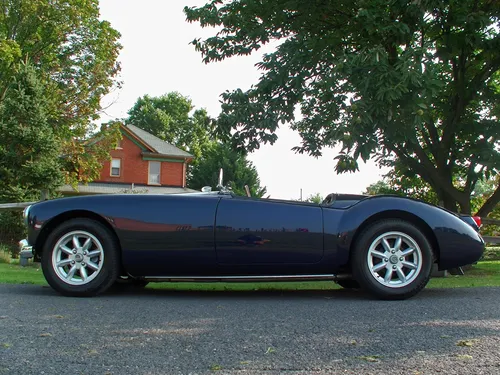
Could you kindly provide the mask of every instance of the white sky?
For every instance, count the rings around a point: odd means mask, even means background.
[[[204,38],[213,34],[210,29],[203,29],[196,23],[191,24],[185,21],[183,6],[202,6],[206,0],[100,0],[101,18],[109,21],[121,34],[122,51],[119,58],[122,65],[121,80],[123,84],[122,89],[109,95],[104,100],[103,105],[111,104],[102,120],[126,117],[128,111],[139,97],[146,94],[157,96],[173,91],[177,91],[191,98],[196,108],[205,108],[212,117],[217,117],[220,111],[220,93],[238,88],[245,90],[258,80],[260,74],[254,64],[260,60],[261,50],[251,56],[232,58],[219,63],[204,64],[201,60],[201,54],[189,43],[196,38]],[[295,154],[290,148],[300,144],[300,136],[283,125],[278,132],[279,139],[273,146],[265,145],[248,157],[257,168],[261,181],[273,198],[298,199],[302,188],[303,199],[317,192],[324,196],[330,192],[360,193],[370,184],[380,179],[384,171],[380,169],[372,162],[360,165],[360,171],[354,174],[337,175],[334,170],[335,163],[334,158],[339,150],[326,149],[322,157],[317,159],[306,155]]]

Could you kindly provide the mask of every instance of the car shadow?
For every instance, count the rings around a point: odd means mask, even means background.
[[[106,297],[113,298],[131,297],[140,299],[145,298],[150,299],[157,298],[195,299],[218,300],[222,299],[233,300],[311,300],[366,301],[366,300],[379,301],[386,303],[391,301],[383,301],[364,291],[360,290],[339,289],[325,290],[253,290],[242,291],[226,290],[184,290],[160,289],[152,287],[141,288],[115,285],[104,293],[94,298]],[[427,288],[406,301],[437,299],[480,299],[485,297],[477,293],[477,289],[500,289],[493,287],[482,287],[478,288]],[[0,294],[8,294],[42,296],[62,296],[49,286],[31,285],[24,284],[22,285],[2,284]],[[400,303],[405,301],[392,301],[396,303]]]
[[[270,299],[274,300],[278,299],[331,299],[354,300],[368,300],[373,298],[370,294],[359,290],[347,290],[343,289],[331,290],[249,290],[245,291],[223,290],[179,290],[148,288],[119,287],[121,288],[112,288],[102,295],[110,296],[164,297],[218,299]]]

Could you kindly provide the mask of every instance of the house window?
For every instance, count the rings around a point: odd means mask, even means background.
[[[120,176],[121,170],[121,159],[112,159],[111,166],[111,176],[118,177]]]
[[[159,185],[160,184],[160,180],[161,162],[154,161],[150,161],[149,164],[149,184]]]

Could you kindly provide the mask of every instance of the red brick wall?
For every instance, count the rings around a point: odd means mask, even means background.
[[[104,162],[100,175],[100,179],[95,182],[108,182],[123,183],[148,184],[148,161],[143,160],[141,154],[142,150],[133,142],[128,137],[124,136],[121,143],[122,149],[111,150],[111,154],[112,158],[121,158],[121,172],[119,177],[111,176],[111,161]],[[183,163],[164,162],[161,168],[161,185],[182,186],[184,178],[183,173]]]
[[[162,162],[161,173],[160,177],[162,185],[183,186],[183,163],[178,163]]]

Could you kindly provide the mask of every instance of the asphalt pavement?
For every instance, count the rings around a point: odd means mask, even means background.
[[[96,298],[70,298],[60,296],[48,287],[25,285],[0,285],[0,374],[123,374],[146,375],[169,374],[399,374],[415,375],[440,374],[500,374],[500,288],[448,289],[426,289],[414,298],[404,301],[377,301],[362,293],[343,290],[311,292],[176,292],[148,289],[138,291],[112,292]]]

